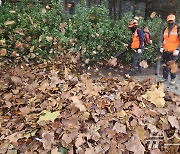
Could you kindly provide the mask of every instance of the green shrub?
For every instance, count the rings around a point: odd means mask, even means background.
[[[75,14],[73,16],[69,16],[66,11],[64,11],[62,3],[52,1],[46,9],[42,11],[42,5],[37,3],[36,5],[29,5],[26,1],[21,3],[11,4],[7,3],[0,9],[0,25],[2,32],[0,36],[0,40],[5,41],[5,45],[0,47],[8,51],[5,57],[13,59],[12,53],[17,53],[20,55],[15,59],[20,59],[24,56],[31,58],[35,58],[39,60],[43,58],[48,58],[55,53],[56,54],[62,51],[61,48],[74,51],[80,51],[82,59],[92,62],[103,61],[108,60],[112,56],[125,50],[124,43],[129,44],[131,39],[131,32],[128,28],[128,24],[133,18],[132,14],[130,13],[125,14],[120,20],[115,21],[109,18],[109,13],[107,8],[103,5],[99,6],[86,7],[85,2],[83,1],[77,5]],[[140,29],[143,29],[147,25],[153,37],[153,44],[145,48],[141,58],[152,64],[158,52],[157,51],[160,33],[164,24],[159,16],[153,19],[146,20],[140,19],[138,20]],[[129,52],[120,58],[126,63],[132,61],[132,52]],[[6,21],[14,21],[14,24],[4,25]]]
[[[60,23],[66,21],[66,14],[61,4],[57,2],[52,2],[46,9],[42,9],[42,5],[38,3],[35,5],[28,4],[25,0],[25,2],[20,2],[16,4],[11,4],[7,3],[1,8],[0,13],[1,18],[0,19],[0,26],[2,30],[1,39],[5,39],[6,43],[6,48],[9,53],[5,56],[12,58],[11,53],[14,52],[19,53],[20,57],[25,56],[39,59],[43,58],[47,58],[52,55],[55,50],[58,50],[54,46],[55,43],[61,45],[66,45],[68,40],[63,33],[60,32]],[[13,24],[3,24],[8,21],[13,21]],[[32,49],[33,47],[33,57],[30,53],[30,49],[32,53]],[[18,47],[18,42],[20,47]]]

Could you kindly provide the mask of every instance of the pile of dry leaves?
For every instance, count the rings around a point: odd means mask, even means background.
[[[86,74],[75,73],[78,60],[78,55],[73,56],[68,53],[65,57],[61,56],[50,61],[46,61],[42,64],[34,65],[21,64],[10,69],[6,68],[1,69],[0,77],[0,152],[9,154],[16,153],[34,154],[37,153],[42,154],[47,153],[56,154],[60,153],[79,154],[101,154],[105,153],[114,154],[128,153],[141,154],[145,153],[158,154],[162,151],[165,153],[178,153],[180,140],[180,135],[178,134],[180,113],[180,97],[172,93],[164,92],[163,85],[157,83],[150,78],[140,82],[135,82],[131,77],[123,80],[115,79],[108,79],[103,77],[93,80]],[[170,146],[169,144],[175,144]]]

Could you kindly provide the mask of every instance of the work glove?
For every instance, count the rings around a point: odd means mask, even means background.
[[[173,56],[178,56],[179,52],[179,50],[174,50],[173,52]]]
[[[142,49],[138,49],[137,51],[139,54],[142,53]]]
[[[160,51],[162,54],[164,50],[161,46]]]

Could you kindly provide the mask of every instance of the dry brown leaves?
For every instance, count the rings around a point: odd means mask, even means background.
[[[112,57],[112,58],[108,60],[108,64],[111,66],[116,66],[117,64],[117,58]]]
[[[140,62],[140,66],[143,68],[147,68],[148,66],[147,62],[144,60]]]
[[[100,154],[104,153],[117,154],[132,152],[136,154],[151,153],[157,153],[164,150],[167,152],[178,153],[177,145],[171,148],[167,146],[163,149],[161,144],[155,149],[148,149],[149,145],[147,141],[149,139],[152,132],[162,134],[165,140],[174,133],[174,131],[179,129],[180,106],[180,97],[172,93],[168,93],[164,92],[162,86],[157,84],[151,79],[147,79],[143,81],[136,83],[132,80],[126,80],[110,79],[103,77],[93,80],[86,74],[79,75],[77,71],[79,56],[68,53],[65,55],[38,65],[27,65],[24,63],[18,66],[10,68],[5,67],[1,69],[0,80],[0,105],[0,153],[16,153],[16,152],[28,154],[29,153],[50,153],[54,154],[62,152],[85,154]],[[177,140],[172,139],[171,141],[177,143]],[[76,60],[76,66],[74,63]]]
[[[176,62],[172,60],[173,61],[169,61],[168,64],[169,67],[171,72],[174,73],[178,72],[178,64],[174,63]]]

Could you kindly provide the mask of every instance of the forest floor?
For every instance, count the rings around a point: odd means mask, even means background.
[[[120,66],[112,67],[104,65],[100,66],[78,67],[83,65],[78,63],[74,58],[70,57],[70,53],[61,56],[37,65],[24,63],[10,67],[2,63],[0,69],[0,152],[1,154],[20,153],[28,154],[33,153],[69,154],[96,154],[100,153],[119,154],[134,152],[136,154],[150,154],[154,153],[159,154],[171,154],[180,153],[180,147],[174,145],[180,145],[179,135],[178,131],[180,127],[179,122],[180,118],[179,71],[178,73],[177,84],[171,87],[169,83],[165,83],[165,91],[163,85],[157,81],[161,78],[154,75],[155,71],[151,68],[144,69],[142,74],[131,77],[127,75],[123,75],[128,71],[125,67]],[[155,138],[161,135],[162,144],[155,142],[151,138],[152,134]],[[152,147],[149,141],[152,141]],[[171,144],[175,146],[167,146]]]

